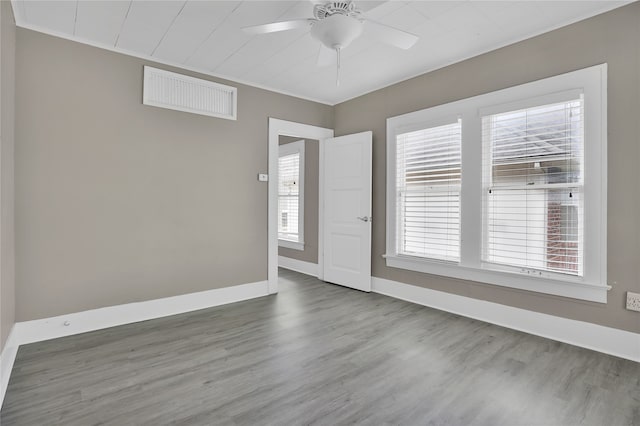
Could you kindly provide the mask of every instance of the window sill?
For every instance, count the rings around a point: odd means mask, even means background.
[[[516,272],[492,270],[482,267],[478,268],[466,267],[455,263],[432,261],[396,255],[384,255],[387,266],[402,269],[453,278],[467,280],[542,293],[601,303],[607,303],[607,292],[609,287],[605,285],[587,283],[579,280],[559,280],[547,277],[534,277]]]
[[[278,241],[278,246],[281,247],[297,250],[302,251],[304,251],[304,242],[299,242],[280,239]]]

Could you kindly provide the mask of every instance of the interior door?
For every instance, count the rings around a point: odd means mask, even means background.
[[[361,133],[327,139],[322,142],[323,160],[322,181],[324,198],[322,219],[323,227],[323,269],[322,280],[364,291],[371,292],[371,221],[372,159],[372,133],[368,131]]]

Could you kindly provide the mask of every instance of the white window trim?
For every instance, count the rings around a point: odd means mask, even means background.
[[[296,250],[303,251],[305,246],[304,241],[304,204],[305,182],[304,178],[305,170],[305,140],[299,140],[288,144],[279,145],[279,157],[299,153],[300,162],[299,165],[299,197],[298,214],[299,240],[297,241],[280,238],[278,238],[278,246]]]
[[[455,278],[603,303],[607,302],[607,254],[606,250],[607,154],[607,65],[603,64],[576,71],[387,119],[387,183],[386,266]],[[584,187],[585,206],[584,275],[580,277],[550,273],[532,275],[483,263],[481,257],[483,220],[482,209],[483,202],[482,131],[481,114],[508,109],[516,105],[539,104],[564,96],[569,92],[585,94],[585,170]],[[438,261],[396,254],[396,135],[408,128],[440,122],[453,116],[460,116],[462,120],[462,159],[461,216],[461,262]]]

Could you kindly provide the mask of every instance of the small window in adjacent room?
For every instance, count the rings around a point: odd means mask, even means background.
[[[278,234],[279,246],[300,250],[304,250],[304,140],[279,145],[278,182]]]
[[[606,262],[606,168],[607,164],[606,125],[606,68],[604,64],[390,118],[387,122],[387,219],[386,266],[443,276],[598,302],[607,301]]]

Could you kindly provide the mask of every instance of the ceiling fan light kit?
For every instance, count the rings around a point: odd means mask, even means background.
[[[341,51],[362,35],[365,23],[367,24],[367,34],[384,43],[403,49],[409,49],[419,39],[416,35],[367,19],[357,7],[354,1],[327,1],[327,2],[315,4],[313,10],[313,18],[271,23],[243,28],[246,33],[254,35],[289,30],[311,26],[310,35],[321,43],[318,64],[322,65],[328,63],[326,50],[335,51],[336,66],[336,85],[339,85],[340,55]]]
[[[325,46],[331,49],[341,49],[346,47],[363,33],[363,22],[348,16],[336,14],[315,22],[311,29],[311,36],[319,41]]]
[[[336,86],[339,86],[339,77],[341,62],[341,50],[347,46],[362,34],[363,30],[363,22],[355,18],[340,14],[334,14],[316,22],[311,29],[311,36],[319,41],[326,47],[335,50],[336,54]]]

